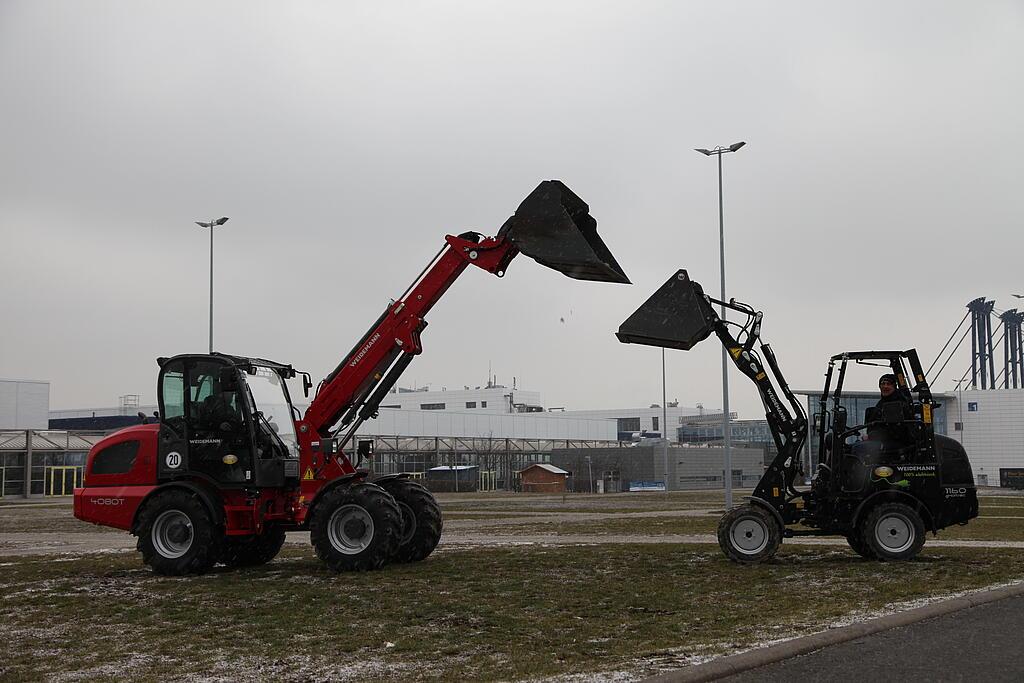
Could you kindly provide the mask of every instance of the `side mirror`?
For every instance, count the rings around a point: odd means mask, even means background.
[[[302,383],[303,387],[304,395],[308,399],[310,391],[313,385],[310,376],[306,373],[302,373]]]

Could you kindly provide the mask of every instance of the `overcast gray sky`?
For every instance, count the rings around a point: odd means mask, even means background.
[[[216,348],[282,360],[322,377],[443,244],[443,234],[475,229],[491,235],[540,180],[558,177],[589,203],[603,237],[635,285],[576,282],[520,256],[503,280],[469,269],[431,313],[424,348],[401,383],[454,388],[485,383],[490,362],[499,381],[542,392],[547,404],[582,409],[661,403],[660,350],[618,343],[612,332],[677,268],[684,267],[713,293],[719,288],[716,163],[691,149],[747,140],[747,147],[724,159],[728,294],[765,311],[764,331],[793,387],[818,387],[829,354],[851,349],[917,346],[928,364],[959,322],[967,300],[984,295],[1009,309],[1022,290],[1024,10],[1021,2],[323,2],[64,2],[1,0],[0,5],[0,377],[50,380],[52,408],[114,405],[123,393],[154,400],[157,356],[207,349],[208,235],[191,221],[224,215],[232,219],[217,235]],[[692,352],[668,352],[668,398],[720,407],[720,346],[711,338]],[[754,388],[734,372],[732,402],[743,418],[762,415]],[[948,390],[970,362],[963,350],[938,384]]]

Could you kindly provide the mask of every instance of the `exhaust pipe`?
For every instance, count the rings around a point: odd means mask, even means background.
[[[718,317],[705,297],[702,287],[697,282],[690,280],[685,270],[679,270],[623,323],[616,334],[620,342],[688,350],[709,336],[713,330],[711,324]]]
[[[520,205],[513,216],[504,223],[496,235],[513,243],[519,251],[541,264],[576,279],[630,284],[628,278],[597,233],[595,219],[589,215],[589,206],[559,180],[542,181]]]

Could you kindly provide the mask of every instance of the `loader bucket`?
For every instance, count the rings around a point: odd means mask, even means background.
[[[709,322],[715,315],[699,284],[689,279],[686,270],[679,270],[621,325],[616,335],[621,342],[688,350],[711,334],[712,328]]]
[[[589,215],[589,206],[559,180],[543,181],[520,205],[513,216],[506,221],[497,234],[513,243],[519,251],[540,263],[576,279],[630,284],[629,280],[597,233],[595,219]]]

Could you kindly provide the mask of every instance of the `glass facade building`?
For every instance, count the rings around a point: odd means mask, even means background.
[[[84,465],[89,450],[95,442],[102,438],[102,434],[44,430],[0,430],[0,497],[57,496],[70,496],[75,487],[82,486]]]
[[[712,421],[708,419],[683,423],[677,428],[677,440],[681,443],[702,443],[713,444],[720,443],[723,439],[723,428],[721,416],[716,416]],[[730,433],[732,442],[743,443],[774,443],[768,424],[766,420],[734,420],[730,420]]]

